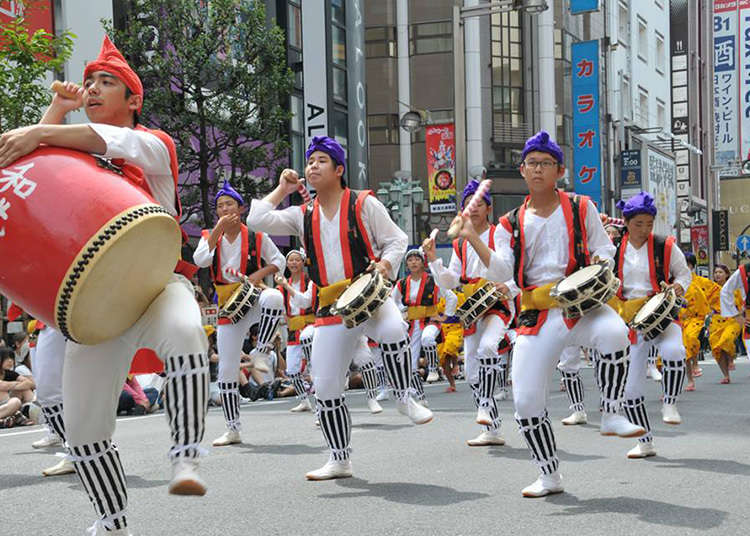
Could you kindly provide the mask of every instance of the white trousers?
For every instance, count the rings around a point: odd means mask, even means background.
[[[475,384],[479,383],[479,377],[480,359],[490,359],[498,357],[498,345],[505,334],[507,330],[507,325],[502,318],[493,314],[482,318],[477,322],[476,331],[472,334],[464,337],[465,372],[467,381],[471,384]]]
[[[63,371],[66,343],[65,337],[57,330],[49,326],[47,326],[39,332],[36,349],[32,365],[32,372],[36,388],[37,400],[41,406],[53,406],[63,402]]]
[[[410,337],[410,342],[412,362],[412,366],[415,371],[421,353],[422,347],[436,346],[436,340],[440,332],[440,328],[433,324],[427,324],[423,330],[418,319],[411,322],[413,327]]]
[[[664,361],[685,361],[686,353],[683,343],[682,330],[678,324],[671,323],[662,334],[650,341],[645,341],[639,332],[635,345],[631,345],[629,370],[625,387],[625,399],[630,400],[645,396],[645,389],[647,378],[648,355],[651,348],[655,346]]]
[[[557,308],[549,310],[548,316],[537,335],[519,335],[515,343],[512,376],[516,417],[526,419],[540,417],[545,414],[550,386],[557,362],[566,347],[577,347],[594,348],[604,355],[626,350],[629,344],[627,327],[619,315],[609,305],[604,305],[582,317],[570,330],[565,324],[561,309]]]
[[[559,358],[559,362],[557,368],[559,371],[572,374],[578,373],[583,364],[581,347],[576,346],[569,346],[563,350]]]
[[[286,374],[289,376],[300,373],[302,368],[302,362],[304,358],[303,344],[305,340],[314,337],[315,328],[311,323],[304,328],[300,334],[300,344],[295,344],[293,345],[287,344],[286,351]],[[308,368],[310,365],[308,362]]]

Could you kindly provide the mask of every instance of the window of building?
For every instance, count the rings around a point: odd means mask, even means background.
[[[452,26],[452,22],[448,21],[444,22],[437,22],[414,24],[409,27],[409,39],[410,55],[451,52],[453,44]]]
[[[365,33],[365,52],[367,58],[388,57],[397,57],[397,47],[396,30],[395,26],[382,26],[366,28]]]
[[[331,76],[332,94],[335,101],[346,106],[347,98],[346,52],[346,31],[344,13],[344,0],[336,0],[331,2],[331,19],[332,23],[330,32],[331,46],[332,78]]]
[[[492,99],[493,113],[493,142],[517,145],[525,140],[526,136],[524,109],[524,94],[523,57],[521,42],[521,19],[517,12],[492,14],[490,18],[491,30]]]
[[[655,67],[657,71],[661,74],[665,74],[666,57],[665,44],[664,40],[664,36],[657,31],[655,31]]]
[[[348,147],[348,113],[344,110],[336,108],[333,114],[333,136],[336,140],[344,149],[346,151]]]
[[[648,90],[640,86],[638,87],[639,101],[639,105],[638,116],[636,119],[639,125],[639,126],[646,128],[653,125],[649,125],[649,97]]]
[[[302,33],[301,10],[300,6],[290,3],[287,6],[288,11],[287,15],[288,19],[288,33],[289,45],[301,49],[302,47]]]
[[[331,0],[331,12],[332,22],[346,26],[345,0]]]
[[[668,130],[669,126],[666,120],[666,107],[665,102],[658,98],[656,100],[657,126],[661,126]]]
[[[628,5],[621,0],[618,4],[618,42],[627,47],[631,46],[630,45],[630,11]]]
[[[639,16],[637,20],[638,28],[638,57],[644,62],[648,63],[648,27],[646,21]]]
[[[398,114],[370,114],[368,117],[368,129],[369,141],[371,145],[396,145],[400,143],[399,122]]]
[[[623,76],[621,80],[621,92],[622,114],[624,119],[632,119],[632,102],[631,87],[629,79],[627,76]]]

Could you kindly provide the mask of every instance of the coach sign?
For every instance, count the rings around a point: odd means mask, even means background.
[[[641,175],[641,154],[640,150],[627,150],[621,152],[621,190],[639,190],[642,188]]]

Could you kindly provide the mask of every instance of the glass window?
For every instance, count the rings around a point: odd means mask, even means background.
[[[376,27],[366,28],[365,33],[365,49],[366,57],[370,58],[381,57],[396,57],[397,53],[396,36],[396,28],[393,26]]]
[[[443,53],[452,51],[453,43],[452,26],[452,22],[437,22],[433,23],[427,23],[415,24],[410,26],[410,55],[420,54]]]
[[[347,79],[345,70],[334,66],[332,79],[333,85],[333,97],[336,99],[345,103],[347,102]]]
[[[368,131],[369,141],[371,145],[398,145],[400,140],[399,123],[398,114],[372,114],[368,116]]]
[[[348,146],[348,114],[345,112],[337,109],[334,110],[333,123],[333,131],[334,137],[342,146],[346,150]]]
[[[291,131],[304,133],[304,110],[303,99],[297,95],[292,95],[290,98],[290,110],[292,114],[291,123]]]
[[[346,66],[346,34],[345,30],[337,26],[333,26],[331,32],[332,46],[333,62],[339,65]]]
[[[288,29],[289,43],[290,45],[302,49],[302,36],[301,13],[300,7],[290,4],[288,6]]]
[[[345,6],[345,0],[331,0],[331,12],[332,20],[335,22],[345,26],[346,25]]]
[[[303,87],[303,70],[302,55],[301,51],[291,48],[288,51],[288,60],[289,66],[294,75],[294,84],[296,88],[301,90]]]
[[[647,24],[644,19],[638,18],[638,57],[648,64],[648,29]]]
[[[515,146],[523,143],[528,136],[524,119],[524,95],[523,50],[520,42],[522,33],[521,20],[516,14],[504,13],[490,16],[492,80],[493,142]],[[502,158],[506,151],[498,147],[497,158]],[[556,31],[556,41],[562,41],[561,33]]]

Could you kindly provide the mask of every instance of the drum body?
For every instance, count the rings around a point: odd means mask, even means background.
[[[672,289],[654,295],[638,310],[631,323],[631,327],[642,334],[643,338],[648,341],[652,340],[664,332],[669,325],[677,319],[682,305],[682,300],[677,297]]]
[[[456,315],[467,330],[470,327],[499,301],[501,301],[502,296],[493,283],[487,282],[475,291],[471,296],[467,297],[463,304],[456,309]]]
[[[244,281],[232,294],[224,305],[219,313],[220,317],[229,319],[231,323],[235,324],[245,316],[252,307],[256,305],[261,294],[261,290],[248,281]]]
[[[342,317],[343,321],[347,328],[353,328],[367,321],[388,298],[391,290],[391,285],[378,271],[374,270],[359,275],[355,278],[332,306],[331,313]]]
[[[180,231],[175,219],[147,195],[114,171],[102,167],[93,155],[66,149],[42,147],[0,171],[0,202],[9,202],[6,219],[0,219],[0,256],[8,268],[0,272],[0,290],[36,318],[56,327],[69,339],[84,344],[95,344],[119,335],[135,323],[165,286],[172,274],[180,254]],[[16,186],[3,181],[10,178]]]
[[[563,311],[564,316],[571,319],[578,318],[608,302],[616,293],[620,286],[620,282],[609,267],[602,264],[593,264],[580,269],[558,282],[550,291],[550,296],[556,299]]]

